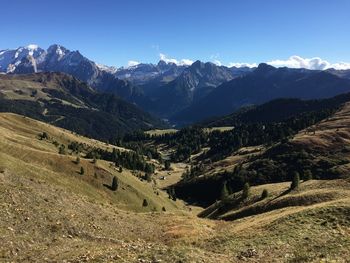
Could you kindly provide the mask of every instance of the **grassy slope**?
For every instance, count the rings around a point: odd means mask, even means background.
[[[57,155],[57,148],[47,141],[38,140],[37,134],[45,131],[61,143],[70,140],[82,140],[87,143],[100,143],[36,121],[11,114],[0,114],[0,204],[2,212],[0,216],[0,261],[68,261],[75,262],[88,261],[101,262],[172,262],[241,262],[243,258],[251,262],[299,262],[311,260],[318,262],[323,258],[343,262],[349,257],[350,231],[349,223],[350,208],[348,196],[350,182],[346,181],[312,181],[301,184],[300,191],[293,194],[302,195],[311,192],[334,191],[334,199],[305,206],[286,207],[261,214],[230,221],[200,219],[185,211],[181,202],[174,203],[162,192],[158,195],[154,194],[151,184],[140,181],[126,171],[119,175],[107,162],[99,161],[95,166],[90,161],[81,159],[79,166],[73,163],[75,156]],[[122,186],[115,194],[104,187],[101,183],[109,183],[113,174],[118,176]],[[262,188],[269,186],[271,195],[284,190],[288,185],[278,184],[257,188],[255,193],[260,194]],[[160,206],[165,206],[168,212],[149,212],[154,206],[159,211]],[[148,198],[150,204],[149,208],[142,208],[141,204],[144,197]],[[78,174],[80,166],[85,166],[86,175]],[[93,176],[94,172],[98,173],[98,179]],[[104,143],[100,147],[107,147]]]

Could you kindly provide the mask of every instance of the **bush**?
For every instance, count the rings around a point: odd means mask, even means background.
[[[306,181],[313,179],[312,178],[312,172],[310,170],[306,170],[305,172],[304,170],[304,178],[303,176],[305,182]]]
[[[120,165],[119,169],[119,173],[122,173],[123,171],[123,169]]]
[[[300,180],[300,176],[298,172],[294,172],[292,182],[290,188],[291,190],[295,189],[299,187]]]
[[[61,144],[59,148],[59,154],[65,155],[66,154],[65,145]]]
[[[171,166],[171,164],[169,160],[167,160],[164,162],[164,166],[165,170],[170,170]]]
[[[245,183],[242,191],[242,198],[244,199],[248,198],[250,189],[250,187],[249,183]]]
[[[261,195],[261,199],[263,199],[267,198],[269,194],[267,189],[264,189]]]
[[[166,209],[163,205],[162,210],[164,212],[166,212]]]
[[[85,172],[83,167],[81,167],[80,172],[81,175],[84,175]]]
[[[148,203],[146,199],[144,199],[143,202],[142,206],[145,207],[149,206],[148,205]]]
[[[49,139],[49,137],[47,133],[45,132],[41,133],[43,134],[39,134],[39,136],[40,140],[47,139]]]
[[[152,180],[152,175],[150,173],[146,173],[145,176],[145,178],[147,182],[151,182]]]
[[[116,191],[118,188],[118,184],[119,186],[118,182],[118,178],[115,176],[114,175],[112,182],[111,189],[112,191]]]
[[[227,189],[227,184],[228,183],[224,182],[221,192],[221,200],[226,200],[228,198],[229,194],[228,187]]]

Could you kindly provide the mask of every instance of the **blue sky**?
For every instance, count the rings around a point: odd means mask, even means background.
[[[228,0],[113,0],[69,0],[54,1],[34,0],[29,1],[11,0],[1,0],[1,26],[0,49],[13,48],[34,43],[44,48],[54,43],[62,44],[69,49],[76,50],[93,60],[103,64],[119,66],[126,65],[129,61],[158,62],[160,53],[166,54],[168,58],[210,61],[217,60],[226,65],[232,62],[245,62],[250,63],[272,61],[278,59],[287,59],[294,54],[305,58],[320,57],[332,63],[343,61],[350,62],[350,0]]]

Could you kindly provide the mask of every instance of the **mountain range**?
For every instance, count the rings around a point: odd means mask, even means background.
[[[85,82],[97,92],[110,93],[118,96],[125,100],[158,117],[170,120],[172,124],[181,125],[188,124],[212,117],[229,114],[244,106],[257,105],[278,98],[289,98],[314,99],[331,97],[341,93],[350,91],[350,75],[349,70],[339,70],[329,69],[324,71],[303,69],[275,68],[263,63],[256,68],[219,66],[213,63],[197,61],[190,65],[181,65],[161,60],[158,64],[143,63],[128,67],[117,68],[98,64],[85,57],[78,51],[72,51],[60,45],[55,44],[45,50],[35,45],[0,51],[0,72],[7,74],[24,74],[40,72],[62,72],[73,76],[81,81]]]

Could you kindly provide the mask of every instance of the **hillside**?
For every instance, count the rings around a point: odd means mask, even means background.
[[[71,76],[61,73],[35,73],[37,74],[17,75],[0,75],[0,111],[17,113],[53,124],[57,126],[69,129],[83,135],[107,141],[128,132],[141,129],[147,129],[161,127],[164,125],[159,119],[154,118],[137,107],[111,94],[98,93],[84,83]]]
[[[312,100],[290,99],[286,98],[273,100],[263,104],[256,106],[247,107],[240,110],[229,115],[221,117],[208,119],[207,121],[200,122],[198,125],[205,127],[211,127],[234,126],[241,123],[259,123],[279,122],[292,117],[300,115],[304,113],[321,111],[327,108],[337,107],[350,100],[350,93],[346,93],[327,99]]]
[[[224,83],[218,87],[201,100],[170,118],[176,122],[190,123],[194,121],[200,121],[207,118],[229,114],[239,109],[244,106],[257,105],[279,98],[319,99],[332,97],[350,91],[350,81],[324,71],[320,71],[301,69],[275,68],[266,64],[260,64],[258,68],[251,73]]]
[[[291,181],[294,172],[298,172],[303,179],[309,172],[314,179],[335,179],[348,178],[350,158],[348,146],[350,135],[349,137],[350,104],[346,102],[336,113],[301,130],[296,134],[275,142],[258,145],[254,147],[244,147],[234,151],[223,159],[212,162],[209,166],[205,166],[199,174],[194,176],[187,180],[178,183],[176,187],[178,195],[183,198],[188,198],[194,202],[203,203],[207,205],[219,198],[223,184],[226,183],[228,188],[233,192],[240,190],[243,186],[244,182],[248,182],[253,185]],[[193,162],[194,168],[200,164]],[[209,161],[201,160],[204,165]]]
[[[0,113],[0,190],[1,194],[0,237],[1,242],[0,261],[67,261],[80,262],[84,261],[117,262],[219,262],[270,262],[274,260],[281,262],[298,262],[303,261],[318,262],[322,260],[345,262],[350,255],[347,246],[349,242],[349,182],[345,180],[319,181],[313,180],[302,184],[299,190],[284,196],[306,196],[305,201],[313,198],[311,203],[293,204],[233,221],[212,220],[196,218],[197,210],[189,211],[180,200],[173,202],[166,194],[151,183],[142,181],[125,168],[120,174],[109,162],[99,160],[95,163],[83,156],[77,165],[75,153],[59,154],[53,140],[63,145],[75,141],[112,151],[113,146],[76,135],[69,131],[14,114]],[[264,188],[268,188],[272,198],[287,187],[287,184],[273,184],[251,189],[251,199]],[[117,176],[119,180],[119,188],[115,193],[102,184],[110,185],[112,176]],[[142,206],[143,199],[148,199],[148,207]],[[86,169],[82,176],[79,172],[81,165]],[[48,134],[48,139],[38,136],[44,132]],[[251,204],[247,204],[242,209],[250,209]],[[163,205],[167,211],[162,211]]]

